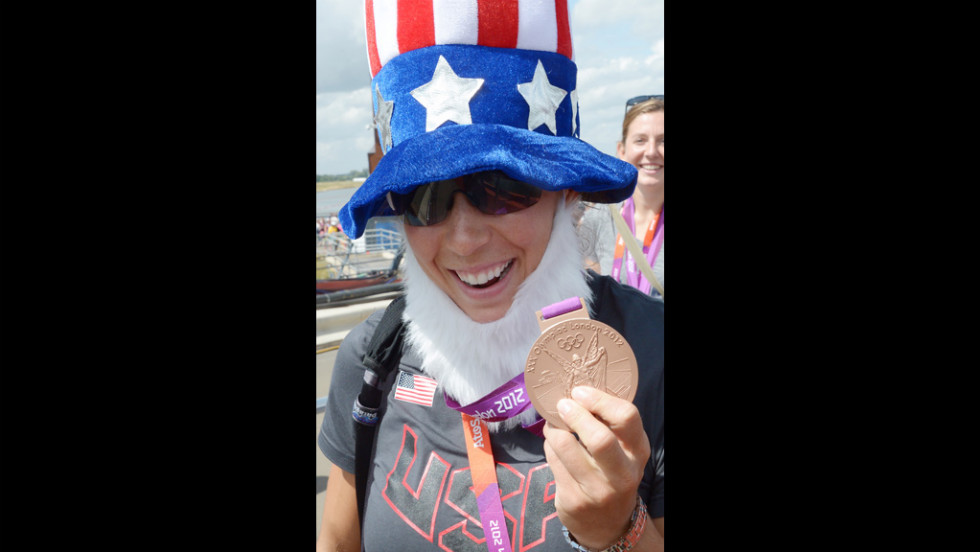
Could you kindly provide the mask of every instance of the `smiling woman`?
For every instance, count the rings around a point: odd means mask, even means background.
[[[586,267],[650,294],[662,297],[664,286],[664,216],[665,172],[664,95],[634,97],[627,101],[621,140],[617,145],[618,156],[638,169],[637,186],[632,196],[620,205],[618,215],[603,208],[586,210],[579,227],[579,234],[586,261]],[[644,258],[635,259],[625,242],[630,239],[637,240]],[[629,232],[625,234],[616,232],[616,216],[621,216]],[[643,263],[652,268],[653,280],[649,279],[639,263]]]
[[[540,264],[548,245],[557,204],[564,196],[558,192],[544,192],[540,200],[531,206],[509,214],[489,215],[482,213],[461,196],[442,223],[429,226],[405,225],[405,234],[419,268],[459,309],[475,322],[484,323],[502,319],[513,302],[518,291]],[[486,277],[496,274],[492,282]],[[569,252],[574,259],[574,250]]]
[[[365,0],[364,9],[376,137],[385,154],[338,214],[345,233],[355,239],[365,233],[372,218],[386,215],[401,221],[405,238],[403,297],[392,304],[403,310],[377,311],[347,334],[337,355],[317,445],[333,466],[326,489],[318,550],[473,550],[490,546],[494,551],[663,550],[664,509],[664,304],[612,279],[582,270],[574,218],[581,200],[611,205],[628,199],[637,185],[637,168],[581,140],[578,71],[573,59],[567,0]],[[531,401],[526,375],[546,363],[527,363],[545,327],[570,321],[607,326],[622,336],[617,345],[632,349],[636,363],[636,396],[627,395],[598,359],[622,358],[583,338],[570,338],[561,373],[544,374],[564,392],[553,398],[562,427],[546,422]],[[374,355],[380,343],[389,354],[384,362]]]

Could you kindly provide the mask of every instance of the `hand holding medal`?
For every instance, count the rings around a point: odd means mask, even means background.
[[[619,539],[630,530],[638,487],[651,452],[638,410],[631,402],[636,392],[638,373],[636,359],[628,343],[612,327],[589,318],[584,303],[579,297],[549,306],[537,313],[543,332],[529,354],[525,369],[526,386],[534,408],[548,422],[543,429],[545,454],[556,481],[555,505],[562,523],[578,543],[600,551]]]
[[[651,453],[648,436],[644,430],[638,410],[633,404],[620,398],[587,386],[579,386],[573,390],[571,399],[561,399],[559,407],[560,414],[570,430],[557,429],[549,423],[542,429],[545,437],[544,451],[556,483],[555,507],[563,524],[578,543],[592,550],[603,550],[626,534],[631,525],[631,514],[636,506],[637,490]]]

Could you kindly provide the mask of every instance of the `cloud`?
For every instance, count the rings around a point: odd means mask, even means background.
[[[580,103],[581,138],[603,152],[616,156],[616,142],[620,139],[626,99],[639,95],[664,93],[664,0],[637,2],[622,0],[572,0],[571,5],[571,21],[576,61],[579,68],[577,83]]]
[[[316,4],[316,91],[318,95],[325,92],[346,91],[369,85],[371,78],[368,66],[364,25],[364,11],[363,2],[347,0],[318,0]]]
[[[645,28],[648,32],[654,28],[663,28],[664,0],[647,0],[635,1],[613,0],[572,0],[570,4],[572,11],[572,30],[573,34],[583,31],[606,27],[621,27],[624,22],[632,24],[632,30],[640,35]]]
[[[367,169],[368,164],[367,154],[374,146],[374,132],[370,127],[373,115],[369,85],[354,90],[324,93],[316,95],[316,174],[340,174],[355,170]]]
[[[364,6],[362,1],[342,0],[317,0],[316,8],[316,174],[339,174],[368,168],[367,156],[373,145],[373,136],[367,127],[372,121],[372,100],[370,92],[371,79],[367,58],[364,25]]]

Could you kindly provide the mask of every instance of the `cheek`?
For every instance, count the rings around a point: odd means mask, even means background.
[[[512,242],[524,251],[528,275],[537,268],[547,248],[551,235],[556,205],[554,201],[550,204],[541,204],[534,206],[542,208],[540,212],[521,221],[516,221],[511,227]]]
[[[412,249],[419,265],[428,273],[430,265],[435,257],[438,250],[439,245],[437,237],[430,229],[410,226],[406,224],[404,228],[405,237]]]

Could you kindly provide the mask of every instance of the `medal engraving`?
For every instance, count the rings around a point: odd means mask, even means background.
[[[557,323],[545,330],[532,347],[525,364],[525,383],[531,402],[540,415],[555,427],[568,429],[559,417],[556,404],[562,398],[570,398],[571,390],[576,386],[587,385],[627,400],[632,400],[636,393],[638,374],[636,358],[630,346],[618,332],[606,324],[586,318],[575,318]]]

